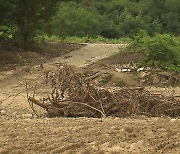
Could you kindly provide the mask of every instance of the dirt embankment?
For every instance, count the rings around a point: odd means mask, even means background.
[[[32,66],[40,64],[45,62],[55,57],[59,57],[72,51],[77,50],[86,45],[82,44],[64,43],[63,42],[55,43],[51,42],[53,43],[50,43],[38,44],[35,48],[30,50],[24,51],[21,50],[16,48],[12,48],[8,49],[7,46],[5,49],[1,49],[0,47],[0,72],[5,71],[14,70],[20,66]]]

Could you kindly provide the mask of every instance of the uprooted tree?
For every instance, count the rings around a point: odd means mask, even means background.
[[[52,87],[52,89],[48,97],[41,99],[41,101],[33,97],[28,96],[28,100],[31,107],[35,104],[43,108],[47,111],[49,117],[63,116],[68,117],[78,117],[82,116],[91,117],[104,117],[108,116],[119,117],[124,117],[136,115],[157,116],[165,115],[173,117],[176,117],[180,115],[180,102],[179,98],[171,97],[166,97],[162,95],[158,94],[153,94],[141,87],[129,88],[102,88],[97,86],[91,79],[86,77],[85,74],[75,72],[73,68],[69,66],[65,65],[59,71],[50,75],[46,74],[46,84]]]

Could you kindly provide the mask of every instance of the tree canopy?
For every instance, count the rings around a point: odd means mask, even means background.
[[[24,48],[28,48],[35,40],[37,36],[46,33],[49,35],[56,35],[60,37],[75,36],[83,37],[88,35],[92,37],[99,36],[107,38],[132,37],[142,30],[146,31],[149,35],[153,36],[157,33],[161,34],[163,33],[167,33],[178,36],[180,33],[180,5],[179,0],[82,0],[52,0],[54,1],[46,0],[0,0],[0,41],[3,42],[5,41],[14,42],[18,44]]]
[[[81,36],[82,34],[86,35],[90,33],[90,31],[92,35],[100,35],[104,37],[111,38],[127,37],[131,37],[138,33],[141,30],[145,30],[148,34],[153,35],[156,33],[169,33],[175,35],[180,35],[180,3],[176,0],[114,0],[85,0],[83,1],[71,2],[61,5],[60,5],[58,13],[55,18],[53,27],[55,28],[54,34],[66,35],[70,36],[75,35]]]
[[[43,31],[45,27],[49,20],[55,12],[57,6],[59,1],[57,0],[49,1],[51,0],[0,0],[0,13],[1,17],[0,24],[1,33],[4,33],[3,35],[1,34],[1,39],[7,40],[8,39],[12,40],[16,42],[19,42],[23,48],[28,48],[33,41],[35,36]],[[11,32],[11,35],[6,35]]]

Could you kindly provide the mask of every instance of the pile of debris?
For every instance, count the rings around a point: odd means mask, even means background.
[[[46,83],[50,85],[52,88],[51,92],[48,97],[44,98],[39,100],[34,97],[28,97],[28,100],[32,108],[33,104],[35,104],[45,109],[49,117],[57,117],[61,116],[66,117],[105,117],[109,116],[118,117],[124,117],[136,115],[156,116],[160,116],[165,115],[172,117],[176,117],[180,116],[180,99],[173,97],[166,97],[162,95],[153,94],[141,87],[136,87],[130,88],[126,87],[122,88],[102,88],[96,85],[93,79],[88,77],[84,74],[75,72],[73,68],[65,64],[58,72],[50,76],[46,76]]]
[[[139,82],[142,83],[150,85],[160,85],[173,86],[179,83],[180,83],[180,74],[176,73],[170,73],[166,71],[161,70],[157,68],[153,68],[147,67],[138,68],[135,63],[132,62],[132,63],[120,65],[113,65],[112,68],[114,68],[117,72],[126,73],[132,73],[139,77]]]

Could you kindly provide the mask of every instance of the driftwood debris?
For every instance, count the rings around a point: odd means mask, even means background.
[[[96,86],[91,78],[86,78],[82,72],[81,74],[74,71],[73,68],[65,64],[58,72],[53,74],[54,75],[47,79],[48,83],[52,88],[51,92],[47,98],[43,98],[42,101],[38,100],[33,97],[28,97],[28,101],[39,106],[43,108],[47,111],[49,117],[56,117],[60,116],[71,117],[78,117],[82,116],[91,117],[104,117],[108,116],[119,117],[124,117],[136,115],[157,116],[165,115],[173,117],[177,117],[180,116],[180,101],[174,97],[166,97],[160,94],[153,94],[141,87],[129,88],[128,87],[122,88],[103,88]]]

